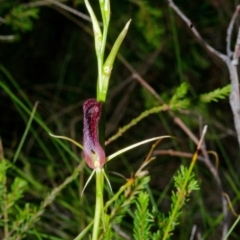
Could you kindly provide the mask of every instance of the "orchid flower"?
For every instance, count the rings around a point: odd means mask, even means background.
[[[84,153],[85,159],[89,167],[93,169],[98,168],[102,168],[105,162],[106,156],[105,158],[105,153],[99,142],[98,133],[98,124],[100,117],[102,104],[94,99],[89,99],[84,103],[83,108],[84,123],[83,136],[83,143]]]
[[[145,140],[127,147],[114,153],[107,157],[106,158],[105,153],[99,141],[98,132],[98,123],[100,119],[101,115],[102,103],[97,101],[94,99],[89,99],[83,103],[83,126],[84,124],[83,133],[83,146],[79,143],[72,139],[64,136],[59,136],[48,133],[53,137],[70,141],[83,150],[85,159],[88,166],[93,170],[84,187],[82,191],[82,194],[91,179],[96,171],[102,171],[106,179],[111,190],[112,190],[110,183],[104,171],[104,166],[105,162],[109,161],[121,154],[134,148],[153,141],[170,137],[171,136],[165,136],[157,137]]]

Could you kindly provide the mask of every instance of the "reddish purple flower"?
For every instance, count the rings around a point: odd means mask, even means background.
[[[83,105],[84,128],[83,131],[83,139],[84,155],[87,163],[90,168],[94,169],[98,168],[102,168],[105,162],[105,153],[101,146],[99,142],[98,133],[98,124],[101,114],[101,110],[102,104],[94,99],[88,99]]]

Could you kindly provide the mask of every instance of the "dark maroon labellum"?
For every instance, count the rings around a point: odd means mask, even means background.
[[[88,99],[83,105],[84,128],[83,131],[83,139],[84,155],[87,163],[90,168],[94,169],[98,168],[102,168],[105,162],[105,153],[101,146],[99,142],[98,133],[98,124],[101,114],[101,110],[102,104],[94,99]]]

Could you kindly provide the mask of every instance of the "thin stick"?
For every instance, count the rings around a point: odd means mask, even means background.
[[[34,105],[33,109],[31,113],[30,118],[28,122],[25,130],[22,137],[18,147],[15,154],[13,159],[13,163],[15,163],[19,155],[23,145],[25,141],[30,128],[35,115],[36,109],[37,111],[37,107],[39,103],[40,102],[36,102]]]
[[[49,2],[59,7],[60,7],[60,8],[72,13],[73,14],[81,18],[90,22],[92,22],[90,17],[89,16],[78,11],[70,7],[69,7],[66,5],[54,0],[46,0]]]
[[[21,7],[28,8],[32,8],[37,7],[46,6],[50,4],[52,4],[47,1],[49,0],[44,0],[42,1],[31,2],[27,3],[21,4]],[[65,2],[68,0],[57,0],[60,2]]]
[[[168,0],[169,5],[178,15],[185,23],[190,29],[192,33],[193,33],[196,38],[196,40],[208,50],[208,51],[217,56],[224,61],[226,61],[227,56],[219,52],[215,49],[212,47],[205,41],[204,40],[196,29],[193,24],[184,14],[175,4],[172,0]]]
[[[233,52],[231,50],[231,42],[233,27],[240,10],[240,6],[239,4],[236,8],[236,9],[229,24],[227,31],[226,44],[227,42],[226,47],[226,49],[228,57],[231,58],[233,54]]]

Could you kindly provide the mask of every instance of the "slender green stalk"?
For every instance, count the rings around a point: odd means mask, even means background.
[[[100,7],[103,20],[103,34],[101,47],[100,54],[101,52],[102,62],[104,62],[104,56],[105,50],[107,39],[108,30],[110,19],[110,2],[111,1],[107,0],[106,1],[100,0]]]
[[[97,100],[99,100],[99,96],[102,91],[102,78],[103,60],[102,51],[103,41],[103,37],[102,32],[97,19],[93,10],[88,0],[85,0],[85,4],[90,15],[92,21],[94,37],[95,45],[95,50],[97,58],[98,72],[97,91]],[[105,26],[103,26],[103,29],[105,29]]]
[[[93,231],[92,240],[98,240],[98,235],[100,223],[101,214],[103,213],[103,178],[104,180],[103,170],[101,169],[96,169],[96,198],[95,213],[94,220]]]
[[[240,216],[238,216],[238,217],[228,232],[226,236],[225,236],[223,240],[227,240],[230,235],[231,234],[233,230],[236,226],[240,220]]]
[[[126,24],[122,31],[121,31],[114,44],[107,58],[104,63],[103,67],[102,78],[103,82],[102,83],[102,91],[100,96],[99,96],[101,101],[105,102],[106,100],[107,93],[108,89],[109,81],[111,74],[114,62],[117,54],[121,45],[121,44],[125,37],[129,28],[129,27],[131,20],[129,20]]]
[[[32,121],[34,117],[37,107],[39,103],[40,102],[36,102],[33,109],[31,114],[30,117],[29,122],[28,120],[27,126],[22,137],[18,147],[15,154],[13,159],[13,163],[15,163],[19,155],[25,140],[28,132],[29,132],[30,127],[32,123]]]
[[[103,81],[104,81],[103,76],[103,66],[104,62],[105,50],[107,39],[108,30],[109,26],[110,18],[110,1],[108,0],[100,0],[100,5],[101,13],[103,21],[103,32],[101,41],[101,45],[99,53],[97,53],[98,67],[98,74],[97,93],[97,100],[105,102],[103,98],[100,96],[104,95],[106,100],[106,96],[107,92],[104,92],[103,85],[104,84]]]
[[[92,221],[86,226],[88,227],[84,227],[86,228],[82,231],[81,232],[76,238],[73,239],[75,240],[79,240],[83,239],[83,238],[92,227],[93,223],[93,221]]]
[[[106,113],[105,106],[105,102],[107,93],[107,89],[103,89],[104,83],[104,66],[103,68],[104,62],[105,50],[107,41],[107,37],[110,19],[110,0],[99,0],[102,18],[103,20],[103,31],[101,45],[99,53],[96,50],[97,54],[98,66],[98,71],[97,92],[97,100],[102,102],[102,117],[99,123],[99,139],[102,146],[104,149],[105,143],[104,145],[105,137],[105,111]]]

